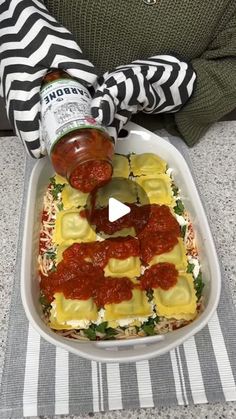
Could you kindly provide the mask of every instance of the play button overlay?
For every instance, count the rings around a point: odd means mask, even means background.
[[[130,207],[126,205],[114,198],[109,198],[108,211],[108,218],[110,222],[114,222],[129,213],[130,213],[131,209]]]
[[[95,194],[91,193],[87,199],[86,210],[86,216],[89,223],[96,233],[99,236],[103,239],[111,236],[116,237],[129,235],[136,236],[144,229],[148,222],[150,213],[150,204],[147,195],[142,187],[134,180],[119,177],[113,178],[106,184],[97,190]]]

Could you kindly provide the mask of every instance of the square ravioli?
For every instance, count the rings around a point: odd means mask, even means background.
[[[106,304],[105,309],[104,320],[109,321],[133,317],[131,318],[142,317],[147,317],[153,314],[151,305],[148,301],[148,299],[145,292],[137,289],[133,289],[132,293],[133,295],[131,299],[123,301],[120,303]]]
[[[123,155],[115,154],[113,160],[112,158],[113,169],[113,173],[112,178],[117,177],[128,178],[129,176],[130,171],[128,158],[127,157]]]
[[[84,206],[86,205],[89,194],[88,193],[84,193],[74,188],[73,188],[68,184],[66,184],[63,190],[61,196],[64,210],[69,209],[73,207],[77,207]]]
[[[79,209],[75,208],[71,208],[71,209],[58,212],[55,224],[55,228],[53,236],[53,240],[55,244],[59,245],[65,241],[72,240],[75,242],[88,242],[96,240],[96,234],[94,230],[90,226],[86,218],[81,217]]]
[[[119,178],[114,178],[108,183],[104,186],[98,189],[96,200],[96,207],[103,207],[108,206],[110,198],[114,198],[123,203],[137,203],[137,190],[135,182],[130,181]]]
[[[161,174],[157,175],[153,175],[141,176],[134,179],[141,187],[146,194],[150,203],[153,204],[164,204],[169,206],[174,204],[173,192],[171,186],[171,180],[169,176],[165,174]],[[139,199],[141,204],[146,203],[146,199],[145,194],[142,194],[142,190],[139,188]]]
[[[63,242],[57,246],[56,252],[56,256],[55,260],[56,262],[56,266],[63,258],[63,254],[64,250],[65,250],[71,246],[74,242],[75,241],[71,239]]]
[[[142,153],[144,154],[140,154],[132,155],[130,156],[130,160],[131,170],[134,176],[147,175],[151,175],[165,173],[167,165],[165,161],[163,160],[158,156],[152,153]]]
[[[53,310],[55,311],[51,312],[52,320],[53,322],[53,316],[59,324],[60,323],[78,320],[96,320],[98,314],[97,307],[92,298],[86,300],[70,299],[66,299],[62,293],[56,293],[54,296],[54,300],[52,304]]]
[[[110,258],[107,264],[104,269],[104,273],[106,277],[110,276],[111,277],[118,277],[116,278],[123,277],[134,278],[140,276],[141,264],[139,257],[136,257],[132,256],[125,259],[122,259]]]
[[[155,264],[166,262],[174,264],[177,270],[186,270],[187,266],[187,260],[186,251],[183,240],[182,238],[178,238],[178,242],[171,251],[160,254],[153,257],[149,263],[150,267],[151,266]]]
[[[155,300],[157,314],[169,318],[184,319],[188,320],[195,317],[197,306],[197,299],[193,281],[193,278],[191,274],[184,273],[180,273],[176,285],[166,290],[159,288],[154,289],[154,302]]]
[[[55,176],[55,183],[58,184],[62,185],[69,184],[66,178],[63,177],[56,173]]]

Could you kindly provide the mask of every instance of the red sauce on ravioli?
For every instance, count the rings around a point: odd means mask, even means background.
[[[75,243],[63,252],[63,259],[57,266],[57,270],[47,276],[41,275],[41,281],[40,285],[43,292],[49,301],[53,301],[53,295],[57,292],[62,292],[66,298],[77,299],[86,299],[93,297],[99,307],[109,303],[118,303],[124,300],[128,300],[132,298],[132,294],[133,282],[128,278],[113,278],[105,277],[103,270],[110,258],[123,259],[132,256],[137,256],[140,254],[139,241],[133,238],[125,237],[126,238],[108,239],[102,242],[80,243]]]
[[[158,255],[172,250],[177,243],[180,235],[180,229],[179,225],[168,207],[164,205],[148,205],[140,206],[131,204],[131,213],[112,223],[108,222],[108,208],[94,210],[93,218],[98,230],[111,234],[124,228],[135,227],[137,237],[121,237],[86,243],[75,243],[63,252],[63,259],[57,266],[56,271],[51,273],[47,276],[41,275],[41,281],[40,286],[47,299],[51,302],[56,292],[62,292],[66,298],[86,300],[92,297],[98,306],[102,308],[105,304],[118,303],[132,298],[132,288],[137,287],[143,290],[159,287],[166,290],[176,284],[178,273],[173,264],[163,263],[154,265],[145,271],[144,275],[139,278],[139,283],[134,285],[130,278],[115,278],[105,277],[103,270],[110,258],[123,259],[133,256],[139,257],[143,264],[148,264],[154,255]],[[149,217],[147,222],[143,222],[148,211]]]
[[[130,213],[113,222],[109,222],[108,211],[108,207],[94,209],[90,212],[85,210],[80,213],[80,215],[86,217],[90,223],[96,226],[96,232],[103,232],[107,234],[113,234],[121,229],[134,227],[136,234],[142,237],[148,233],[159,232],[170,232],[174,235],[180,236],[180,227],[176,219],[171,212],[168,206],[165,205],[151,204],[139,206],[136,204],[125,204],[131,208]]]
[[[146,270],[141,278],[140,285],[143,290],[146,290],[159,287],[165,290],[167,290],[177,284],[178,271],[176,269],[174,264],[168,263],[159,263],[152,266]]]
[[[129,278],[115,278],[105,277],[103,271],[97,267],[95,268],[92,264],[84,262],[83,263],[69,262],[64,260],[59,263],[56,271],[47,276],[41,275],[41,279],[40,286],[44,294],[50,303],[53,301],[53,297],[56,292],[62,292],[66,299],[75,299],[86,300],[92,297],[97,305],[102,308],[105,304],[118,303],[132,298],[132,290],[134,286],[132,282]]]
[[[161,233],[157,232],[149,235],[145,235],[145,236],[141,238],[140,243],[141,258],[144,263],[148,264],[154,256],[171,251],[178,242],[178,237],[174,235],[171,233]]]
[[[76,260],[82,263],[86,260],[93,264],[94,267],[104,268],[107,264],[110,258],[125,259],[131,256],[140,256],[140,244],[138,239],[130,237],[121,237],[119,238],[110,238],[100,242],[99,241],[86,243],[76,243],[71,246],[63,252],[63,258],[65,261],[70,260]]]
[[[94,299],[96,303],[99,307],[103,307],[106,304],[116,303],[120,303],[123,301],[132,299],[132,290],[134,287],[134,285],[130,279],[125,277],[121,278],[114,278],[106,277],[98,284],[97,284],[95,292]]]

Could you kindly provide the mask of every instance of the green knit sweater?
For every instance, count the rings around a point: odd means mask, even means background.
[[[155,5],[147,5],[144,0],[45,0],[45,4],[54,17],[71,31],[85,54],[97,67],[99,74],[112,69],[118,65],[127,64],[136,59],[144,59],[156,54],[178,54],[191,62],[197,74],[197,82],[194,94],[189,101],[179,112],[174,115],[164,118],[169,126],[173,117],[179,133],[189,145],[192,145],[202,136],[212,123],[218,120],[236,107],[236,0],[157,0]],[[156,115],[146,119],[155,119],[161,118]]]

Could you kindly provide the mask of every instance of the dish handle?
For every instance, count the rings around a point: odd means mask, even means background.
[[[161,342],[165,339],[165,335],[154,335],[156,336],[151,336],[140,338],[129,339],[125,340],[125,339],[120,340],[100,341],[94,342],[94,346],[95,346],[106,349],[107,348],[115,349],[117,347],[127,347],[131,346],[133,350],[134,345],[135,347],[139,347],[143,345],[147,346],[147,345],[161,341]]]

